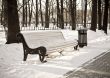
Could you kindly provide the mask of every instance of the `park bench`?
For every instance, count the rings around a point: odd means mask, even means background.
[[[73,46],[76,50],[77,44],[78,46],[77,41],[73,40],[74,41],[67,41],[64,37],[63,33],[59,30],[46,30],[44,31],[35,31],[37,32],[33,31],[35,32],[18,33],[17,36],[18,40],[22,39],[21,40],[24,38],[24,41],[20,41],[23,43],[24,53],[24,61],[26,61],[28,53],[29,54],[39,54],[39,58],[41,62],[44,62],[45,55],[46,56],[51,53],[56,52],[61,52],[67,47]]]

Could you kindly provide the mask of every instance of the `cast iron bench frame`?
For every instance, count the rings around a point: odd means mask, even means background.
[[[20,42],[23,44],[24,56],[23,62],[24,61],[26,61],[28,54],[39,54],[39,58],[41,62],[46,62],[44,61],[45,55],[46,57],[49,53],[58,52],[60,53],[61,52],[67,47],[73,46],[75,50],[76,49],[77,50],[78,45],[77,41],[68,41],[64,38],[63,33],[59,30],[54,30],[50,31],[46,30],[45,31],[41,31],[37,32],[37,31],[34,32],[20,33],[17,34],[17,38],[19,41]]]

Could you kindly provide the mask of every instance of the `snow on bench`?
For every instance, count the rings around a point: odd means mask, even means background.
[[[22,33],[24,38],[26,42],[29,47],[29,48],[33,49],[38,47],[43,46],[45,47],[47,52],[46,53],[45,55],[53,52],[61,52],[62,51],[67,47],[73,46],[74,48],[77,44],[77,41],[73,40],[74,41],[69,41],[65,40],[65,39],[62,32],[59,30],[54,30],[50,31],[46,30],[47,31],[43,31],[31,32]]]

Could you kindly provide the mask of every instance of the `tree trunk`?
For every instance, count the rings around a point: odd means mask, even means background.
[[[87,10],[87,0],[85,0],[85,5],[84,16],[84,26],[86,29],[86,22]]]
[[[59,0],[55,0],[57,1],[57,27],[61,27],[59,26],[60,20],[60,11],[59,4]]]
[[[82,0],[81,4],[82,8],[81,13],[81,23],[83,27],[84,19],[84,12],[83,14],[84,4],[83,6],[84,2],[83,0]]]
[[[23,12],[22,23],[22,27],[26,26],[25,25],[25,9],[24,4],[25,6],[25,0],[21,0],[23,1]]]
[[[30,0],[28,0],[28,7],[29,19],[28,25],[30,26],[31,22],[30,19],[31,21],[31,8],[32,2],[30,6]]]
[[[90,29],[94,31],[96,31],[97,25],[97,0],[92,0],[92,17],[91,24],[91,28]]]
[[[7,32],[8,22],[8,10],[7,3],[8,5],[7,0],[2,0],[3,6],[3,19],[4,17],[3,22],[3,26],[5,31],[6,41],[7,39],[7,34],[8,30]]]
[[[27,5],[29,6],[29,26],[31,25],[32,14],[33,8],[33,0],[32,0],[31,7],[30,6],[31,5]],[[29,4],[29,1],[28,2]]]
[[[61,0],[61,19],[60,17],[61,21],[61,29],[64,29],[64,23],[63,12],[63,0]]]
[[[25,20],[26,28],[28,23],[27,20],[28,15],[27,12],[27,3],[25,5]],[[25,1],[27,2],[27,0]]]
[[[107,34],[108,21],[108,10],[109,4],[109,0],[104,0],[105,2],[104,12],[103,25],[103,29],[106,34]]]
[[[19,31],[20,32],[19,20],[18,16],[17,5],[17,1],[15,0],[7,0],[8,6],[7,4],[8,10],[8,30],[7,43],[6,41],[7,44],[12,43],[16,43],[17,41],[16,35]]]
[[[68,12],[67,8],[65,9],[66,15],[66,27],[68,23]],[[68,2],[66,0],[66,7],[68,7]]]
[[[38,25],[38,0],[36,0],[36,28]]]
[[[41,19],[42,27],[43,25],[43,20],[42,9],[41,4],[41,0],[40,1],[40,9]]]
[[[47,0],[46,1],[46,5],[45,3],[46,8],[45,12],[46,10],[45,17],[45,27],[48,28],[49,28],[49,12],[48,14],[49,10],[48,9],[49,5],[49,1]]]
[[[3,0],[2,0],[2,4],[1,13],[1,25],[3,25],[3,12],[4,8],[3,4]]]
[[[101,6],[101,0],[98,0],[98,29],[101,30],[102,28],[102,23],[101,25],[102,21],[102,15],[101,11],[102,13]]]
[[[109,30],[110,28],[110,0],[109,2]]]
[[[72,30],[75,30],[76,28],[76,0],[72,0],[74,1],[70,0],[70,8],[71,18]]]

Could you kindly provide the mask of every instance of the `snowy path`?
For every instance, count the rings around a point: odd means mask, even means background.
[[[79,70],[75,70],[71,71],[66,74],[65,75],[66,78],[110,78],[110,59],[109,61],[110,57],[110,48],[109,50],[103,53],[96,57],[85,63],[81,66]]]

